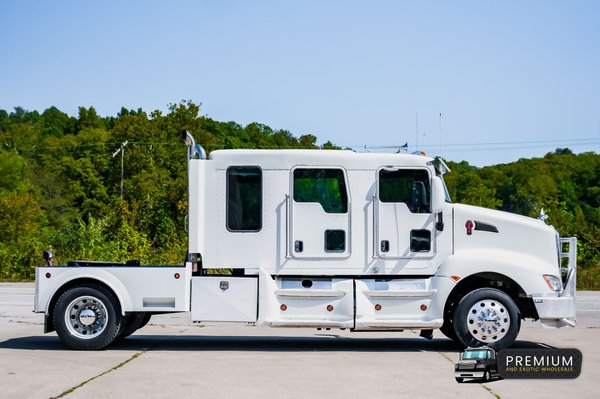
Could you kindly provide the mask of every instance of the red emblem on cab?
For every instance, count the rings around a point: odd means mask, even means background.
[[[466,231],[467,235],[472,235],[472,230],[474,226],[474,224],[471,220],[467,220],[466,225],[465,223]]]

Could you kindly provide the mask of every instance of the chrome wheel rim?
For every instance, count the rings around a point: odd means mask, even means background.
[[[106,328],[108,321],[108,313],[103,302],[97,298],[92,296],[82,296],[75,299],[69,304],[65,313],[65,324],[71,334],[81,339],[91,339],[96,337],[102,333]]]
[[[473,338],[485,343],[491,343],[499,341],[508,333],[510,326],[510,317],[508,312],[504,305],[498,301],[486,299],[475,303],[470,309],[467,316],[466,326]]]

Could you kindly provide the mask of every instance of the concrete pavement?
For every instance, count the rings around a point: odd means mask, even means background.
[[[400,397],[481,398],[500,398],[596,397],[600,387],[600,351],[597,346],[600,323],[600,292],[583,292],[578,295],[578,327],[558,330],[543,329],[539,323],[524,323],[516,347],[575,347],[583,352],[583,373],[576,380],[502,380],[485,383],[455,383],[452,370],[461,349],[436,331],[432,342],[421,338],[415,332],[389,333],[354,333],[347,331],[317,331],[313,329],[277,329],[231,324],[191,325],[187,314],[154,316],[149,325],[122,342],[103,351],[87,352],[66,350],[54,333],[43,334],[43,316],[32,313],[34,289],[31,283],[0,283],[0,397],[7,398],[170,398],[308,398],[312,397],[335,398],[396,398]]]

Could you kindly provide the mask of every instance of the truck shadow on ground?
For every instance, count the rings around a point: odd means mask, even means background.
[[[452,341],[445,339],[434,339],[430,341],[420,338],[350,338],[332,335],[312,337],[262,336],[220,336],[158,335],[133,335],[122,341],[109,346],[106,350],[150,351],[211,351],[286,352],[414,352],[461,352],[463,348]],[[0,343],[0,349],[11,349],[53,351],[69,350],[62,343],[57,336],[30,336],[10,339]],[[549,346],[542,343],[527,341],[516,341],[512,348],[548,348]]]

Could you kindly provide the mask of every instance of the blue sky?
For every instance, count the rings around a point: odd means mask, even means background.
[[[571,147],[575,152],[600,151],[600,2],[592,1],[363,1],[119,1],[28,2],[4,0],[0,2],[0,109],[12,110],[16,106],[42,111],[53,105],[74,116],[78,106],[94,106],[101,115],[115,115],[122,106],[150,111],[187,98],[202,104],[202,113],[215,119],[245,124],[255,121],[299,135],[309,133],[343,146],[409,144],[412,151],[417,144],[416,121],[418,115],[419,147],[430,154],[480,165],[509,162],[525,157],[540,156],[558,147]]]

